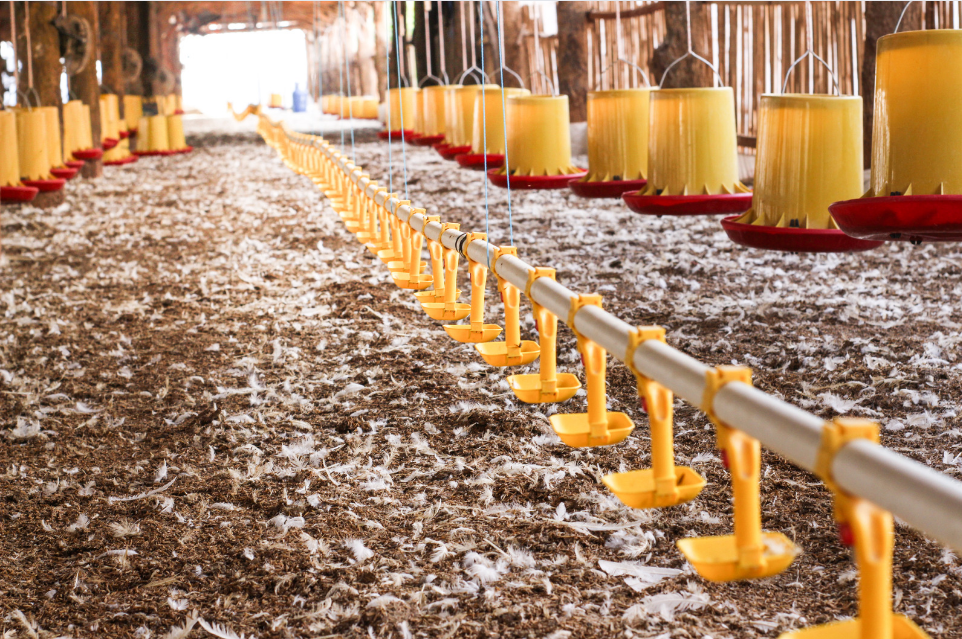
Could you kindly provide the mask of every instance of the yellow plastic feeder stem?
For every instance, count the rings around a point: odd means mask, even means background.
[[[833,480],[831,466],[838,451],[846,444],[857,439],[866,439],[878,444],[878,425],[867,420],[842,418],[826,424],[823,431],[822,445],[819,455],[817,473],[835,494],[835,513],[842,535],[843,543],[854,545],[856,562],[860,573],[859,588],[859,614],[856,619],[826,624],[780,635],[779,639],[929,639],[928,635],[908,618],[892,613],[892,558],[894,543],[893,518],[891,514],[862,499],[853,497],[840,490]]]
[[[636,378],[639,396],[643,401],[648,413],[651,433],[651,444],[652,468],[611,474],[603,478],[605,485],[627,506],[640,509],[669,507],[685,503],[695,498],[707,484],[703,477],[689,467],[675,465],[673,451],[673,392],[642,375],[633,364],[635,349],[647,340],[655,340],[665,344],[665,328],[652,326],[638,328],[630,334],[625,361]]]
[[[432,301],[421,301],[422,308],[430,318],[440,321],[460,321],[471,313],[472,305],[457,302],[461,292],[457,288],[457,270],[460,256],[457,250],[447,248],[442,246],[443,272],[443,299]],[[442,235],[447,230],[459,230],[460,224],[443,224]]]
[[[643,195],[710,195],[744,193],[750,192],[738,179],[737,144],[733,91],[730,87],[710,88],[663,89],[650,93],[650,106],[648,183]]]
[[[505,155],[505,108],[510,122],[513,112],[509,100],[514,98],[530,96],[530,91],[523,88],[505,88],[503,92],[505,100],[502,104],[502,91],[497,86],[495,91],[485,90],[483,98],[480,91],[476,93],[474,97],[472,119],[472,130],[470,142],[472,154]],[[515,164],[513,155],[510,163]],[[564,115],[565,123],[568,115]]]
[[[634,181],[646,178],[648,165],[649,96],[657,89],[645,88],[589,92],[587,98],[588,175],[580,181],[585,182]]]
[[[606,404],[606,363],[607,353],[603,348],[577,331],[574,325],[574,319],[578,311],[585,306],[601,306],[601,295],[581,295],[572,298],[568,324],[577,337],[578,350],[584,363],[587,382],[587,413],[577,414],[554,414],[549,419],[552,428],[566,445],[578,448],[611,445],[621,442],[632,432],[634,425],[625,413],[608,411]]]
[[[538,343],[527,340],[521,340],[520,329],[520,290],[516,287],[496,274],[498,289],[504,305],[505,313],[505,340],[501,342],[489,342],[475,345],[476,349],[481,355],[485,362],[492,366],[501,367],[526,365],[538,358],[540,351]],[[502,256],[509,255],[517,256],[517,247],[501,247],[497,251],[493,260],[494,265]]]
[[[471,284],[470,324],[465,325],[444,325],[445,330],[451,338],[463,343],[484,343],[495,339],[501,332],[502,328],[496,324],[484,324],[484,304],[487,269],[485,264],[468,259]],[[471,242],[478,239],[486,239],[486,233],[469,233],[464,244],[465,255]]]
[[[528,374],[512,375],[507,378],[509,386],[519,400],[525,403],[553,403],[566,401],[575,395],[581,387],[581,383],[575,375],[568,373],[556,373],[556,359],[557,317],[534,300],[531,295],[531,287],[537,279],[543,277],[555,280],[555,270],[550,268],[537,268],[529,272],[525,293],[532,304],[537,329],[539,333],[540,369],[538,374]]]
[[[419,231],[411,228],[409,224],[405,223],[409,240],[409,247],[406,253],[406,260],[408,264],[407,271],[392,274],[394,282],[399,288],[411,290],[423,290],[432,284],[433,278],[431,274],[423,273],[421,255],[424,240],[423,229]],[[412,215],[420,213],[423,217],[425,209],[412,209]]]
[[[404,252],[401,222],[394,213],[385,206],[386,212],[388,213],[387,218],[390,228],[390,242],[388,247],[382,250],[378,251],[377,256],[390,268],[391,262],[396,262],[403,259]],[[406,200],[400,200],[395,207],[395,211],[400,205],[410,205],[410,201]]]
[[[387,191],[382,187],[378,187],[376,182],[370,182],[366,188],[360,199],[361,203],[361,210],[360,208],[362,222],[355,234],[359,242],[366,245],[376,239],[377,235],[375,203],[373,199],[368,197],[366,192],[368,188],[374,187],[376,193]]]
[[[837,201],[858,198],[863,190],[862,99],[857,96],[797,95],[762,95],[759,105],[758,146],[752,207],[736,221],[741,223],[773,227],[790,227],[806,229],[838,229],[828,210],[829,205]]]
[[[720,388],[733,380],[751,384],[751,370],[746,368],[723,366],[708,371],[702,408],[716,426],[718,442],[731,473],[734,501],[734,535],[682,539],[677,542],[678,547],[699,574],[710,581],[726,582],[770,577],[783,571],[790,565],[799,551],[793,542],[781,533],[762,532],[761,525],[759,482],[760,466],[760,443],[742,432],[732,429],[718,420],[712,408],[715,395]]]

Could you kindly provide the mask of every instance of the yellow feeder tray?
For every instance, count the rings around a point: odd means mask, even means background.
[[[622,193],[639,190],[647,184],[649,114],[650,94],[657,89],[645,88],[588,92],[587,100],[588,174],[583,178],[569,182],[572,192],[582,197],[595,198],[620,198]]]
[[[471,148],[471,139],[473,128],[474,105],[476,94],[480,94],[483,87],[486,92],[495,92],[500,94],[500,87],[492,84],[482,85],[450,86],[444,91],[445,109],[445,138],[443,143],[436,144],[435,148],[443,158],[454,161],[456,155],[469,152]]]
[[[466,314],[459,317],[443,317],[443,309],[440,317],[434,317],[425,304],[444,304],[447,296],[449,282],[454,290],[451,294],[453,305],[460,295],[460,291],[456,289],[456,276],[458,257],[457,251],[445,249],[439,238],[448,230],[459,230],[460,224],[442,223],[438,241],[428,240],[428,248],[431,259],[431,266],[433,277],[432,290],[417,292],[415,295],[422,307],[433,319],[455,321],[462,319]],[[448,273],[446,253],[449,250],[453,253],[453,268]],[[436,219],[432,217],[430,221],[440,221],[440,217]]]
[[[839,523],[842,540],[846,545],[854,545],[856,562],[860,571],[859,588],[859,615],[856,619],[832,623],[782,634],[778,639],[929,639],[929,635],[905,616],[892,614],[892,559],[894,543],[893,515],[864,500],[848,495],[838,488],[832,477],[831,466],[835,456],[842,447],[853,440],[862,439],[878,444],[878,425],[863,419],[837,419],[826,424],[823,430],[822,446],[819,453],[817,473],[835,494],[835,516]]]
[[[588,172],[573,165],[571,159],[568,96],[518,96],[507,98],[507,144],[508,166],[489,169],[488,177],[494,185],[506,188],[510,182],[511,189],[566,189],[570,180],[583,178]]]
[[[576,330],[574,320],[578,310],[585,306],[601,306],[601,295],[581,295],[572,298],[569,313],[568,324],[577,337],[578,350],[581,355],[585,369],[587,384],[587,413],[575,414],[557,414],[550,416],[549,421],[553,429],[564,443],[572,447],[589,447],[611,445],[623,441],[632,431],[634,426],[631,420],[625,413],[608,411],[606,405],[606,363],[607,353],[603,348]]]
[[[492,366],[501,367],[526,365],[538,358],[540,351],[538,343],[527,340],[521,340],[520,333],[520,290],[496,274],[498,289],[504,305],[505,313],[505,340],[501,342],[489,342],[475,345],[476,349],[481,355],[485,362]],[[493,261],[494,265],[503,256],[508,255],[517,256],[517,249],[513,247],[502,247],[497,250]]]
[[[840,231],[829,213],[829,205],[839,200],[856,198],[861,194],[863,181],[862,100],[859,96],[795,95],[765,95],[760,98],[758,117],[758,143],[752,208],[742,215],[722,219],[722,226],[733,241],[747,247],[794,252],[839,252],[868,250],[881,245],[880,241],[868,241],[851,238]]]
[[[485,324],[483,319],[485,290],[487,271],[487,265],[468,259],[471,284],[470,324],[464,325],[444,325],[443,327],[450,337],[461,343],[484,343],[495,339],[501,332],[501,327],[494,324]],[[483,233],[468,233],[463,246],[464,255],[467,255],[468,246],[473,241],[479,239],[486,240],[487,236]]]
[[[382,131],[377,134],[380,139],[410,140],[414,133],[414,129],[418,102],[421,89],[408,87],[392,88],[388,91],[389,125],[391,130]]]
[[[423,272],[424,265],[421,258],[424,236],[423,231],[418,231],[412,228],[406,220],[402,225],[403,232],[402,239],[406,241],[404,253],[406,270],[392,274],[393,282],[400,288],[410,290],[424,290],[433,283],[433,276]],[[418,214],[424,215],[425,209],[416,209],[411,209],[411,216]]]
[[[471,130],[468,150],[455,156],[455,160],[464,168],[478,170],[499,168],[503,166],[505,151],[505,124],[504,111],[507,107],[507,99],[512,97],[529,96],[531,92],[523,88],[505,88],[503,91],[504,103],[502,99],[502,90],[496,86],[494,91],[490,91],[486,88],[482,95],[480,91],[475,94],[470,118]]]
[[[509,386],[519,400],[525,403],[554,403],[566,401],[574,396],[581,387],[581,383],[575,375],[568,373],[557,373],[556,362],[557,317],[535,301],[531,295],[531,289],[537,279],[544,277],[555,280],[555,270],[548,268],[536,268],[529,272],[526,293],[533,306],[533,312],[539,334],[540,369],[538,374],[528,374],[512,375],[507,378]]]
[[[680,539],[676,545],[700,575],[709,581],[726,582],[770,577],[784,571],[793,561],[799,550],[793,542],[781,533],[762,532],[761,525],[759,482],[760,464],[760,443],[747,435],[728,427],[716,418],[712,407],[715,395],[724,384],[735,381],[751,384],[751,369],[727,366],[722,366],[708,371],[705,394],[702,407],[716,427],[719,446],[730,470],[734,497],[734,535]]]
[[[621,196],[630,209],[638,213],[660,215],[701,215],[723,213],[740,213],[751,207],[752,193],[738,180],[737,141],[733,91],[729,87],[707,88],[661,89],[651,93],[649,113],[648,162],[648,183],[645,189],[636,193],[625,193]]]
[[[695,498],[705,486],[706,480],[689,467],[675,465],[673,457],[673,394],[670,390],[643,376],[634,365],[634,354],[638,346],[650,339],[665,343],[665,330],[660,327],[642,327],[630,333],[625,361],[636,377],[638,392],[648,413],[651,433],[652,468],[607,475],[602,479],[606,486],[627,506],[640,509],[669,507],[685,503]]]

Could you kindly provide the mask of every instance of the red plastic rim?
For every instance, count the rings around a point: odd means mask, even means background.
[[[83,149],[72,151],[72,156],[78,160],[88,161],[100,159],[103,155],[103,150],[99,148],[92,148],[88,149]]]
[[[172,153],[186,154],[192,152],[194,147],[190,146],[187,146],[181,149],[173,150]]]
[[[855,199],[832,204],[829,209],[838,226],[848,235],[866,240],[924,242],[962,241],[962,195],[907,195]]]
[[[76,176],[79,170],[80,169],[75,168],[64,167],[60,168],[51,168],[50,172],[54,177],[66,180],[70,180]]]
[[[110,161],[105,161],[104,164],[106,166],[118,166],[130,164],[138,161],[138,157],[135,155],[131,155],[127,157],[122,159]]]
[[[737,222],[738,214],[721,220],[721,224],[731,240],[737,244],[752,248],[776,251],[814,253],[858,252],[874,249],[881,245],[882,241],[865,240],[854,238],[837,229],[811,229],[759,226]]]
[[[444,134],[432,135],[422,135],[414,134],[410,139],[411,144],[418,146],[431,146],[442,143],[444,140]]]
[[[631,210],[640,214],[683,216],[696,215],[731,214],[745,212],[751,207],[752,193],[723,194],[713,195],[678,195],[674,196],[652,195],[642,195],[638,192],[629,192],[622,194],[622,198]]]
[[[174,115],[182,115],[186,113],[181,109],[176,109],[174,113]]]
[[[127,131],[120,131],[119,133],[120,139],[127,139],[129,136],[129,132]]]
[[[65,161],[64,163],[66,167],[74,169],[82,169],[85,163],[82,161],[76,160],[74,161]]]
[[[485,164],[485,154],[469,153],[456,155],[455,159],[461,167],[476,170],[480,170],[496,168],[502,168],[504,161],[504,156],[500,154],[487,154]]]
[[[647,185],[647,179],[602,181],[596,182],[589,182],[578,179],[569,181],[569,186],[574,194],[586,198],[620,198],[623,193],[631,191],[638,191]]]
[[[377,133],[379,139],[386,140],[390,139],[393,140],[400,140],[404,139],[411,140],[415,133],[411,130],[395,130],[393,131],[381,131]]]
[[[458,155],[469,152],[471,149],[470,145],[464,146],[453,146],[449,144],[442,143],[434,145],[434,147],[442,157],[447,160],[455,160]]]
[[[28,202],[34,199],[39,192],[39,188],[24,186],[4,186],[0,188],[0,201],[5,202]]]
[[[510,185],[512,189],[531,190],[563,189],[568,187],[570,181],[587,175],[586,170],[579,173],[551,176],[510,176]],[[504,188],[508,188],[508,176],[499,174],[496,167],[487,172],[488,177],[492,184]]]
[[[47,180],[21,180],[24,185],[37,188],[41,192],[53,192],[63,189],[66,181],[65,179],[49,179]]]
[[[109,150],[115,147],[119,144],[119,140],[112,138],[105,138],[102,145],[104,150]]]
[[[154,150],[152,151],[134,151],[133,154],[137,156],[167,156],[176,154],[182,151],[162,150]]]

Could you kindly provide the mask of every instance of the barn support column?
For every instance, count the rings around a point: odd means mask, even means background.
[[[88,45],[94,53],[85,68],[70,79],[70,87],[74,94],[86,105],[90,108],[92,140],[94,147],[101,147],[101,124],[99,103],[100,89],[96,69],[96,52],[99,48],[99,35],[98,12],[95,2],[86,1],[67,2],[68,13],[82,18],[90,24],[90,41]],[[80,174],[85,178],[98,178],[103,176],[103,166],[102,159],[86,161]]]
[[[118,96],[121,121],[124,117],[124,98],[126,82],[124,78],[123,59],[125,24],[125,2],[114,1],[98,2],[100,23],[102,35],[100,42],[100,55],[102,70],[102,85],[108,91],[114,93]]]
[[[141,58],[143,66],[139,77],[127,83],[124,90],[126,94],[143,95],[150,92],[145,90],[145,78],[148,74],[148,61],[150,56],[149,45],[150,40],[149,29],[149,2],[125,2],[127,46],[136,52]]]
[[[558,93],[569,97],[570,122],[585,122],[587,115],[587,59],[587,22],[588,2],[558,2],[557,7],[558,37]]]

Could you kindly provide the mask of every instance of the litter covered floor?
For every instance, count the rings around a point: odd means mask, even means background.
[[[607,473],[650,466],[647,425],[630,372],[619,364],[609,365],[608,407],[629,413],[637,430],[617,447],[574,450],[562,445],[546,420],[554,412],[584,412],[584,393],[561,405],[521,406],[507,386],[509,370],[486,367],[472,346],[454,342],[356,241],[310,181],[291,172],[267,146],[242,126],[217,127],[195,137],[191,156],[145,159],[94,182],[70,181],[65,205],[53,210],[2,208],[0,387],[0,630],[13,636],[256,637],[764,637],[857,614],[857,574],[848,549],[838,542],[830,495],[816,478],[764,452],[761,484],[763,527],[791,537],[804,551],[787,572],[764,581],[714,585],[697,576],[674,546],[683,537],[726,534],[732,530],[730,482],[715,449],[714,431],[700,411],[676,401],[676,460],[705,476],[709,484],[694,502],[661,511],[631,511],[599,481]],[[557,268],[558,280],[576,292],[604,294],[605,306],[627,322],[666,326],[668,342],[706,363],[751,365],[756,386],[824,416],[863,415],[882,423],[882,444],[958,478],[962,473],[959,277],[962,257],[956,245],[887,245],[865,254],[812,256],[758,252],[734,246],[713,218],[642,218],[615,201],[583,201],[565,192],[511,192],[497,189],[426,148],[390,146],[394,191],[502,245],[513,241],[526,262]],[[962,637],[962,560],[912,529],[896,524],[894,607],[937,638]],[[382,184],[388,181],[389,146],[361,131],[345,148]],[[559,330],[559,370],[584,376],[570,330]],[[502,310],[490,278],[486,321],[502,323]],[[522,336],[537,339],[527,301],[522,308]]]

